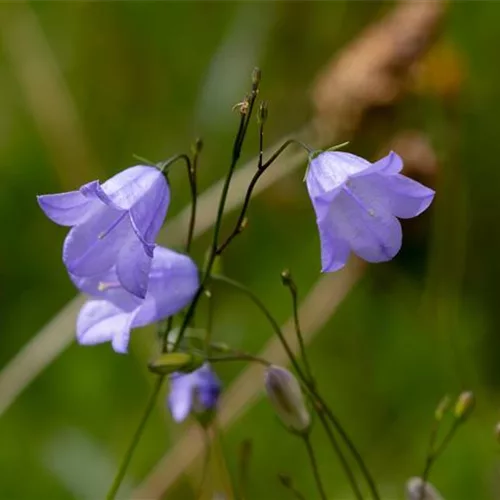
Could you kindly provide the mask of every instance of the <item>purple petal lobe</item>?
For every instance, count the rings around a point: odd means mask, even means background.
[[[160,246],[156,246],[149,276],[148,292],[142,306],[135,319],[134,326],[143,326],[177,313],[191,301],[199,285],[198,269],[194,263],[189,257]]]
[[[399,174],[387,178],[387,195],[390,201],[391,210],[394,215],[401,218],[411,218],[419,215],[428,208],[434,199],[435,191],[411,179]]]
[[[46,215],[53,221],[58,224],[65,226],[72,226],[84,222],[94,211],[97,208],[98,204],[92,200],[90,200],[78,191],[71,191],[71,192],[38,196],[37,199],[40,206]]]
[[[181,422],[187,417],[191,409],[193,395],[192,378],[190,378],[190,374],[187,375],[175,374],[171,377],[171,386],[168,401],[169,407],[173,417],[176,422]]]
[[[394,152],[391,151],[388,155],[382,158],[376,162],[372,164],[364,170],[351,174],[351,178],[361,177],[365,175],[376,173],[384,175],[389,176],[393,174],[397,174],[401,171],[403,167],[403,163],[401,157]]]
[[[101,300],[91,300],[85,304],[80,311],[77,321],[77,339],[80,344],[85,345],[93,345],[108,341],[112,341],[112,345],[116,352],[125,353],[127,349],[131,323],[133,319],[133,313],[127,313],[115,305],[107,301]]]
[[[318,227],[320,236],[321,252],[322,272],[334,272],[344,267],[348,260],[350,252],[350,247],[346,240],[340,238],[335,225],[328,220],[324,223],[318,221]]]
[[[197,378],[197,396],[201,405],[205,409],[212,409],[216,406],[221,390],[221,384],[218,378],[211,368],[209,364],[207,362],[195,372]]]
[[[77,276],[90,276],[104,272],[111,268],[114,264],[120,251],[130,238],[135,238],[127,212],[122,212],[103,205],[91,218],[72,228],[66,238],[63,247],[63,260],[69,272]]]
[[[384,208],[382,204],[378,206],[373,206],[366,203],[347,187],[335,200],[332,205],[330,223],[334,225],[340,237],[347,241],[352,250],[360,257],[369,262],[381,262],[390,260],[397,254],[400,249],[402,241],[402,235],[401,226],[398,220]]]
[[[122,286],[129,292],[141,298],[146,296],[148,285],[149,273],[151,265],[153,251],[150,247],[147,253],[142,242],[136,239],[131,239],[125,243],[119,253],[116,267],[117,277]]]
[[[164,189],[168,189],[166,181],[162,173],[156,167],[138,165],[127,169],[119,173],[108,180],[102,185],[102,191],[106,194],[116,207],[123,210],[129,210],[146,195],[149,196],[150,191],[161,190],[156,184],[162,185]]]

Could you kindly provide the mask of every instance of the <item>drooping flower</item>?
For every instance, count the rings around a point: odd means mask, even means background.
[[[82,278],[99,275],[115,267],[118,280],[124,288],[134,295],[142,298],[146,296],[149,271],[157,234],[163,223],[169,205],[170,193],[166,179],[160,170],[154,167],[138,165],[124,170],[102,184],[97,180],[84,185],[77,191],[38,196],[38,203],[47,216],[58,224],[72,227],[65,240],[63,250],[63,260],[70,274]]]
[[[168,405],[175,422],[182,422],[192,411],[196,414],[201,414],[216,407],[221,390],[221,385],[219,380],[207,362],[198,369],[188,374],[175,373],[170,376],[170,391],[168,397]]]
[[[115,268],[101,275],[88,278],[81,278],[70,275],[78,289],[94,297],[81,308],[77,321],[77,339],[80,344],[89,345],[110,341],[116,352],[123,353],[127,351],[131,328],[145,326],[177,313],[191,301],[199,285],[198,269],[189,257],[156,245],[149,275],[149,283],[147,295],[143,300],[129,292],[118,282],[118,276]]]
[[[406,484],[406,494],[407,500],[443,500],[443,498],[437,490],[428,482],[423,482],[422,478],[418,477],[413,477],[408,480]]]
[[[402,159],[393,152],[373,164],[357,156],[347,153],[326,151],[311,159],[306,177],[307,188],[315,211],[321,244],[322,271],[327,272],[336,271],[345,265],[351,251],[368,262],[381,262],[390,260],[399,252],[402,242],[402,230],[398,218],[412,218],[426,210],[434,198],[434,191],[399,173],[402,169]]]
[[[310,414],[306,406],[300,386],[297,380],[293,374],[284,368],[272,365],[266,369],[265,378],[265,387],[269,400],[273,406],[278,416],[289,429],[295,432],[305,432],[309,429],[311,422]]]

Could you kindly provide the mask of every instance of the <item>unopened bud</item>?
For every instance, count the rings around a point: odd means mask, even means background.
[[[293,374],[287,370],[278,366],[272,365],[266,369],[265,380],[265,388],[270,401],[279,417],[285,425],[292,431],[300,433],[304,433],[309,429],[311,422],[311,418],[308,410],[306,407],[304,399],[299,383]]]
[[[253,69],[252,76],[252,88],[254,91],[257,90],[260,84],[262,74],[260,68],[256,67]]]
[[[459,420],[463,421],[467,419],[470,415],[474,408],[475,402],[474,394],[470,391],[463,391],[459,396],[456,402],[454,410],[455,417]]]
[[[268,115],[268,105],[267,101],[262,101],[260,104],[258,113],[257,117],[258,121],[260,124],[264,124],[266,122]]]
[[[430,483],[426,482],[424,483],[420,477],[413,477],[408,480],[406,484],[406,496],[407,500],[443,500],[443,498],[440,494]]]
[[[495,437],[498,443],[500,444],[500,422],[498,422],[495,427],[494,431]]]
[[[443,418],[445,413],[447,412],[451,405],[451,400],[449,396],[450,395],[445,395],[441,400],[438,405],[435,411],[435,417],[436,421],[440,422]]]
[[[150,371],[157,374],[166,375],[176,372],[181,372],[188,373],[194,371],[202,366],[205,361],[201,356],[194,354],[182,352],[172,352],[163,354],[153,361],[148,364],[148,367]]]
[[[248,218],[246,217],[244,217],[240,224],[238,228],[238,231],[241,232],[247,228],[248,226]]]
[[[193,149],[195,153],[199,153],[202,151],[203,147],[203,142],[201,138],[197,138],[193,146]]]
[[[281,272],[281,276],[282,284],[287,287],[291,289],[292,291],[296,291],[296,286],[294,281],[293,280],[290,270],[286,269]]]

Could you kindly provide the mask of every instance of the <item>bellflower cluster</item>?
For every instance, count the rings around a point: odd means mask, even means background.
[[[315,424],[314,411],[339,457],[356,499],[364,498],[349,464],[355,462],[367,485],[374,500],[380,500],[374,481],[359,452],[320,392],[308,360],[300,325],[297,287],[288,271],[282,274],[283,284],[291,293],[294,325],[300,356],[296,355],[279,325],[261,299],[248,288],[216,271],[217,260],[233,240],[246,227],[247,213],[254,189],[260,177],[289,145],[298,144],[309,152],[309,163],[305,180],[316,218],[320,238],[322,271],[333,272],[343,268],[352,252],[368,262],[383,262],[393,259],[403,244],[400,220],[417,216],[427,209],[433,200],[434,191],[402,175],[402,160],[394,151],[373,164],[353,154],[335,151],[315,152],[299,141],[290,138],[264,162],[264,127],[268,113],[265,102],[261,103],[258,118],[260,147],[255,171],[249,183],[238,219],[232,231],[223,238],[221,233],[228,194],[259,92],[261,73],[257,70],[253,72],[251,92],[237,106],[241,120],[233,144],[231,160],[221,192],[211,242],[202,274],[190,257],[155,244],[157,236],[166,216],[170,200],[170,190],[164,169],[179,158],[186,162],[192,202],[186,250],[189,254],[196,218],[197,197],[196,166],[202,143],[197,141],[190,157],[184,154],[173,157],[160,167],[139,165],[128,168],[102,184],[98,181],[89,182],[76,191],[38,196],[38,203],[47,216],[56,223],[70,228],[63,245],[62,260],[74,285],[90,297],[78,313],[75,336],[81,345],[91,345],[109,342],[117,353],[127,353],[131,329],[159,322],[160,356],[148,365],[158,382],[107,497],[114,498],[164,380],[168,377],[170,387],[167,403],[174,420],[181,423],[192,413],[204,425],[210,422],[221,392],[221,384],[212,367],[216,362],[229,361],[258,362],[266,366],[264,386],[270,403],[288,430],[304,441],[321,499],[329,498],[322,483],[310,435]],[[293,373],[264,359],[213,340],[213,302],[209,302],[207,329],[199,328],[198,304],[218,291],[213,285],[217,280],[250,298],[268,320],[285,351],[293,368]],[[440,497],[429,484],[412,479],[407,486],[407,498],[415,499],[419,487],[429,500]],[[472,408],[473,398],[464,394],[455,410],[457,422],[463,422]]]
[[[166,214],[170,198],[170,191],[165,177],[159,168],[139,165],[126,169],[101,185],[98,181],[93,181],[72,192],[39,196],[38,201],[45,214],[56,223],[72,227],[65,240],[63,248],[63,261],[72,280],[78,289],[92,297],[81,309],[77,322],[77,339],[81,344],[88,345],[110,341],[115,351],[121,353],[126,352],[131,328],[148,325],[178,312],[190,302],[199,285],[197,266],[189,257],[155,245],[155,240]]]

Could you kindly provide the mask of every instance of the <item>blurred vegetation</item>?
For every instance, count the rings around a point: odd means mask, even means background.
[[[202,135],[205,144],[200,167],[201,190],[225,174],[237,117],[230,109],[246,91],[249,72],[257,64],[263,71],[262,96],[271,103],[266,139],[269,144],[304,124],[312,115],[309,91],[316,74],[332,56],[393,5],[388,2],[330,2],[40,2],[0,5],[0,208],[3,236],[0,242],[1,308],[0,364],[4,365],[75,293],[61,262],[61,246],[66,230],[49,222],[37,207],[35,194],[71,190],[95,177],[103,179],[134,163],[133,153],[157,160],[188,149],[195,136]],[[476,412],[434,468],[430,478],[448,500],[500,498],[499,446],[492,431],[500,415],[499,387],[500,317],[498,301],[500,234],[497,230],[500,142],[497,137],[500,111],[500,69],[495,63],[500,45],[499,2],[456,2],[450,6],[440,39],[426,61],[428,71],[396,109],[378,111],[376,128],[368,121],[349,148],[374,159],[398,132],[417,129],[430,143],[437,157],[436,201],[429,213],[405,225],[405,242],[401,254],[392,262],[371,267],[310,347],[311,360],[323,391],[359,447],[381,486],[384,499],[401,498],[405,480],[422,472],[433,411],[443,394],[471,388],[478,397]],[[141,414],[152,381],[145,366],[155,346],[153,328],[133,334],[130,356],[117,356],[108,345],[85,349],[74,344],[46,369],[2,417],[0,429],[0,499],[102,498]],[[227,253],[223,263],[226,273],[255,289],[281,321],[291,315],[289,300],[278,278],[283,267],[292,269],[303,298],[319,276],[319,249],[314,218],[302,181],[303,172],[298,171],[257,198],[250,209],[251,225]],[[245,437],[253,440],[248,499],[291,498],[275,479],[278,472],[287,472],[307,498],[315,498],[313,479],[300,443],[286,434],[262,399],[222,436],[231,471],[235,471],[238,446]],[[72,144],[71,130],[55,126],[53,132],[37,119],[37,105],[57,109],[42,79],[31,86],[31,97],[20,80],[19,65],[34,71],[52,63],[42,58],[49,50],[55,59],[84,139],[85,162],[78,148],[67,160],[53,144]],[[269,327],[244,299],[222,289],[217,294],[216,337],[255,352],[270,338]],[[172,426],[161,400],[129,469],[128,486],[138,483],[165,452],[180,431]],[[335,499],[349,498],[349,491],[337,461],[317,431],[314,436],[327,489]],[[172,176],[171,216],[190,200],[182,169]],[[40,24],[47,47],[24,35],[23,15]],[[167,498],[192,498],[192,485],[186,477]],[[219,366],[217,371],[227,386],[243,366]],[[208,240],[207,235],[195,242],[195,256],[201,263]],[[246,160],[256,153],[256,128],[244,150]]]

